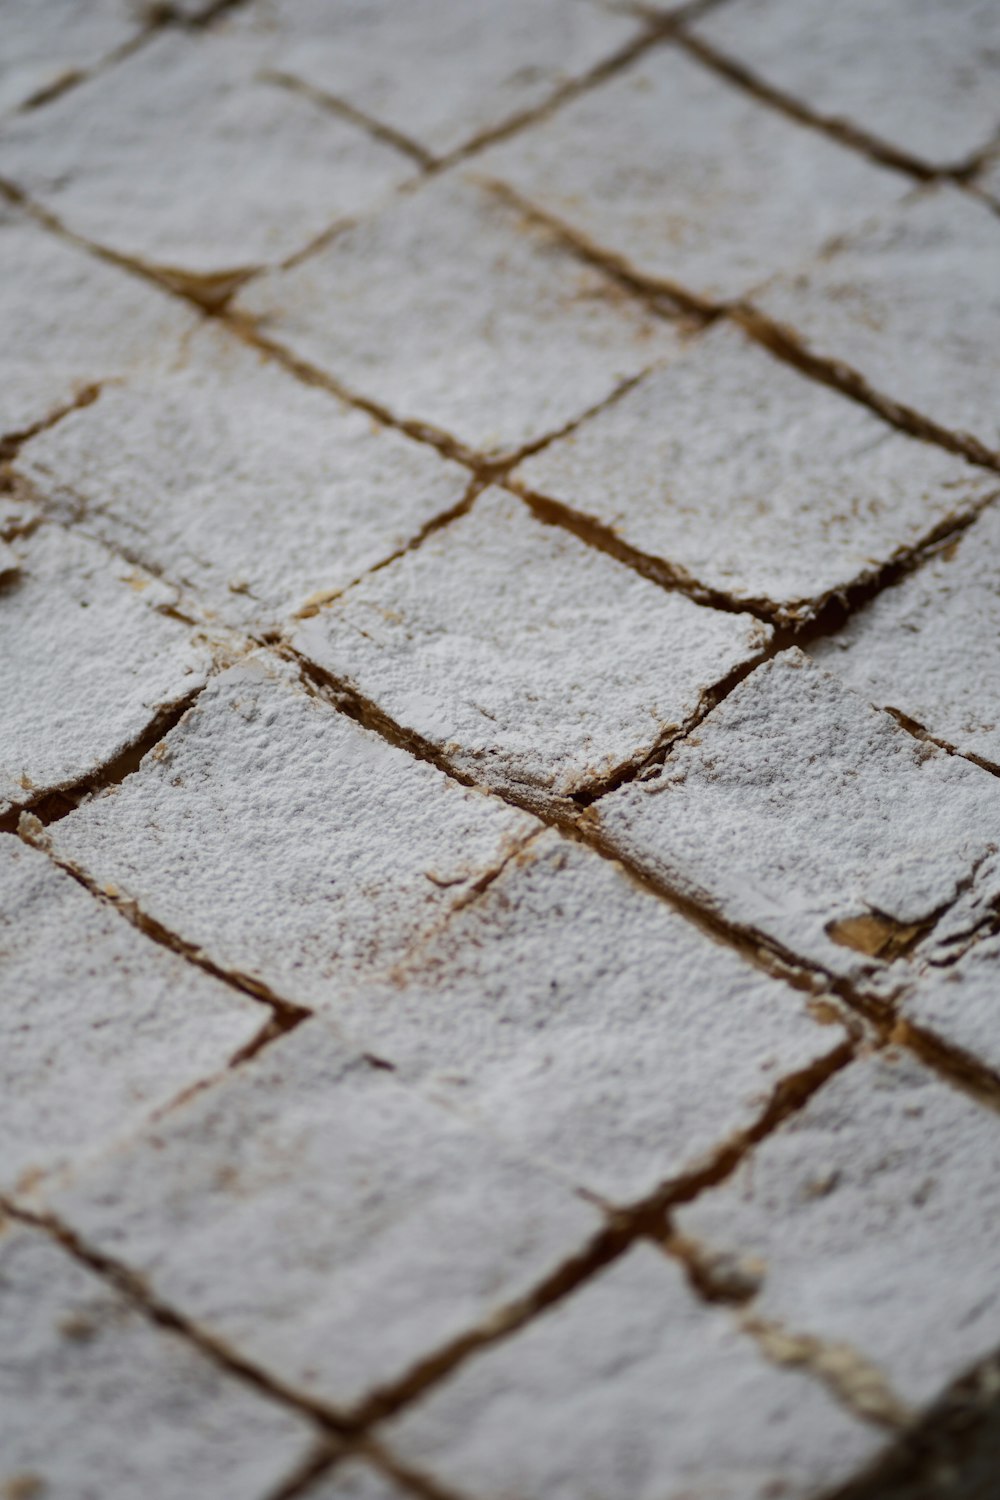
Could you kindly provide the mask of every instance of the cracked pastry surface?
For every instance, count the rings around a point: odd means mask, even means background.
[[[383,0],[305,0],[283,11],[263,0],[235,12],[232,24],[258,41],[266,66],[344,102],[398,133],[433,158],[441,158],[543,103],[640,34],[634,20],[588,0],[549,0],[541,7],[529,0],[506,0],[498,7],[489,0],[410,0],[402,6]]]
[[[819,1089],[803,1111],[762,1144],[725,1185],[678,1212],[679,1231],[710,1248],[753,1257],[763,1265],[761,1288],[749,1305],[757,1315],[774,1318],[792,1330],[852,1344],[879,1366],[902,1398],[913,1404],[929,1401],[943,1382],[995,1348],[1000,1330],[996,1243],[992,1228],[1000,1133],[996,1115],[941,1081],[913,1057],[890,1052],[852,1064]],[[967,1165],[969,1193],[952,1169],[958,1151]],[[920,1320],[909,1315],[916,1298],[921,1306]]]
[[[301,385],[255,350],[206,326],[191,338],[176,369],[111,385],[94,403],[23,445],[14,465],[46,512],[69,521],[78,518],[90,533],[177,583],[186,608],[204,620],[258,630],[279,624],[314,598],[336,593],[418,536],[424,527],[459,504],[470,482],[466,471],[323,392]]]
[[[112,1496],[141,1493],[151,1500],[188,1500],[193,1493],[211,1494],[223,1500],[264,1500],[286,1471],[305,1457],[313,1438],[305,1420],[219,1370],[212,1361],[176,1333],[152,1325],[141,1311],[42,1232],[5,1220],[0,1223],[0,1331],[4,1355],[0,1370],[0,1470],[8,1496],[79,1495],[81,1474],[92,1492]]]
[[[475,500],[472,511],[359,584],[300,626],[292,638],[295,648],[385,710],[397,723],[435,745],[468,774],[484,783],[541,795],[570,796],[640,758],[695,715],[713,686],[760,655],[772,632],[749,615],[706,611],[682,596],[665,592],[555,526],[546,525],[511,495],[493,489]],[[589,632],[596,625],[602,645],[598,656]]]
[[[819,0],[736,0],[695,21],[695,32],[818,114],[860,127],[873,137],[935,168],[958,167],[991,143],[1000,127],[1000,16],[989,0],[965,0],[946,6],[935,0],[892,0],[879,6],[877,26],[871,26],[871,12],[864,0],[843,0],[831,7]]]
[[[294,670],[262,654],[215,676],[182,721],[143,762],[139,772],[87,803],[47,830],[55,853],[101,884],[110,880],[147,913],[205,952],[219,967],[249,975],[296,1003],[335,1006],[342,983],[400,958],[412,940],[439,919],[537,826],[531,817],[481,792],[460,787],[430,765],[421,764],[306,691]]]
[[[3,1189],[45,1191],[41,1184],[132,1131],[187,1088],[220,1071],[265,1027],[269,1010],[205,974],[137,930],[39,852],[7,835],[0,836],[0,948],[0,1119],[4,1142],[2,1169]]]
[[[845,1028],[831,1017],[817,1025],[802,995],[719,946],[612,862],[547,830],[510,861],[477,900],[461,908],[385,977],[357,985],[346,994],[338,1018],[348,1033],[434,1097],[487,1126],[524,1153],[609,1203],[628,1204],[703,1167],[717,1145],[753,1127],[788,1080],[835,1066],[845,1053]]]
[[[970,194],[944,184],[916,192],[908,200],[845,235],[822,254],[753,291],[750,302],[791,334],[818,358],[837,361],[862,378],[877,400],[904,406],[960,438],[967,434],[988,452],[1000,451],[1000,412],[995,394],[1000,358],[1000,300],[995,269],[1000,249],[1000,217]]]
[[[60,1215],[91,1242],[135,1266],[159,1294],[242,1355],[276,1373],[286,1385],[344,1411],[355,1410],[437,1349],[489,1320],[569,1259],[600,1223],[597,1211],[530,1163],[402,1085],[387,1071],[347,1046],[323,1020],[305,1022],[209,1091],[201,1092],[52,1197]],[[242,1273],[234,1280],[228,1270],[238,1256]]]
[[[38,801],[44,795],[95,774],[138,739],[164,711],[184,702],[203,685],[209,657],[188,626],[168,612],[176,597],[170,588],[77,532],[46,525],[11,546],[20,566],[0,582],[0,627],[8,644],[0,657],[0,698],[7,705],[0,763],[0,814]]]
[[[0,1311],[0,1500],[848,1500],[993,1500],[1000,1436],[997,1214],[1000,915],[997,346],[996,22],[981,0],[846,0],[829,12],[787,0],[503,0],[0,0]]]
[[[999,490],[996,475],[895,430],[860,405],[796,372],[729,325],[718,324],[574,432],[558,439],[514,470],[514,483],[595,521],[671,580],[791,620],[816,612],[830,595],[858,584],[959,516],[968,515]]]
[[[530,132],[497,145],[481,157],[481,170],[511,186],[519,195],[637,275],[711,304],[728,300],[820,246],[836,232],[899,199],[909,187],[905,178],[786,118],[736,90],[680,51],[664,49],[649,54],[602,89],[584,94]]]
[[[1000,540],[1000,513],[991,507],[969,528],[950,540],[916,572],[881,593],[832,636],[818,642],[809,652],[820,664],[842,676],[855,690],[877,705],[900,713],[935,739],[993,765],[1000,764],[1000,602],[996,563]],[[972,638],[977,643],[970,654],[965,647]]]
[[[989,895],[996,896],[995,852],[1000,844],[1000,808],[992,784],[978,768],[910,735],[794,647],[767,663],[733,691],[668,758],[656,776],[613,791],[589,812],[615,850],[709,904],[729,921],[764,934],[831,973],[864,975],[878,973],[880,945],[871,946],[852,924],[865,916],[883,919],[887,933],[896,928],[904,945],[921,937],[942,911],[976,900],[978,878]]]
[[[0,198],[0,314],[7,334],[0,349],[0,454],[5,440],[32,431],[106,381],[169,365],[179,358],[185,341],[200,321],[193,309],[52,235]]]
[[[141,17],[123,0],[66,0],[58,7],[26,6],[15,0],[6,0],[0,9],[4,41],[3,57],[0,61],[0,115],[66,84],[135,39],[141,33]]]
[[[573,1300],[553,1307],[513,1339],[472,1359],[458,1375],[386,1428],[389,1446],[414,1463],[424,1463],[472,1500],[500,1500],[512,1491],[530,1500],[576,1500],[582,1476],[593,1495],[628,1494],[639,1500],[680,1500],[699,1491],[713,1500],[763,1500],[777,1492],[794,1500],[816,1496],[845,1478],[880,1446],[879,1434],[839,1410],[823,1389],[800,1374],[768,1364],[725,1309],[701,1305],[686,1286],[681,1268],[645,1243],[602,1272]]]
[[[170,274],[182,288],[237,276],[252,266],[279,261],[301,249],[334,220],[365,208],[412,175],[412,163],[347,120],[320,112],[310,102],[260,77],[255,49],[237,40],[165,31],[106,75],[83,83],[54,102],[50,109],[10,119],[0,133],[0,172],[57,216],[69,229],[113,251]]]
[[[235,307],[252,317],[260,333],[392,413],[396,420],[423,424],[493,461],[503,458],[578,419],[680,344],[679,332],[624,296],[608,274],[579,262],[553,235],[488,188],[461,174],[437,177],[340,233],[289,269],[259,279],[238,296]]]

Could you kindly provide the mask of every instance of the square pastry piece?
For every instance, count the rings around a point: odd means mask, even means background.
[[[530,798],[569,797],[641,758],[695,715],[714,685],[761,654],[772,632],[751,616],[709,610],[644,578],[560,528],[540,521],[516,497],[491,489],[464,515],[359,584],[299,628],[292,641],[300,651],[448,757],[464,774]]]
[[[949,185],[923,190],[840,239],[817,258],[755,290],[751,303],[814,356],[847,368],[890,413],[897,409],[974,442],[1000,462],[1000,243],[1000,216],[973,196]]]
[[[310,1423],[221,1368],[185,1338],[158,1325],[123,1295],[43,1233],[4,1220],[0,1222],[0,1487],[5,1500],[62,1500],[100,1496],[102,1500],[193,1500],[194,1496],[223,1500],[266,1500],[291,1470],[304,1462],[316,1439]]]
[[[758,1146],[729,1180],[678,1211],[678,1229],[700,1251],[710,1277],[712,1262],[738,1260],[756,1269],[759,1290],[747,1308],[750,1316],[778,1326],[783,1332],[849,1348],[880,1370],[901,1401],[917,1410],[932,1403],[953,1380],[1000,1345],[1000,1117],[907,1054],[892,1051],[857,1061],[825,1083],[804,1108]]]
[[[910,185],[907,179],[769,107],[681,51],[667,47],[656,50],[608,82],[586,92],[540,124],[495,147],[479,160],[479,169],[503,182],[587,243],[648,282],[708,304],[729,301],[774,272],[805,257],[854,222],[900,198]]]
[[[47,524],[10,547],[17,564],[0,578],[0,703],[4,720],[0,751],[0,816],[37,803],[46,795],[92,779],[199,691],[209,664],[208,650],[197,644],[189,627],[169,612],[176,595],[155,578],[78,533]]]
[[[358,1043],[397,1069],[397,1074],[506,1139],[529,1160],[545,1163],[608,1204],[629,1205],[698,1170],[762,1117],[778,1092],[844,1060],[847,1039],[840,1023],[817,1024],[802,993],[762,972],[699,929],[611,861],[549,829],[514,858],[480,895],[459,909],[387,976],[346,992],[337,1017]]]
[[[208,1335],[295,1391],[341,1413],[358,1413],[371,1398],[464,1334],[485,1327],[582,1253],[603,1223],[597,1210],[544,1172],[404,1085],[376,1061],[354,1054],[323,1021],[311,1019],[176,1108],[121,1150],[107,1155],[53,1198],[57,1211],[89,1244],[119,1258],[143,1276],[153,1293],[194,1320]]]
[[[61,421],[20,449],[16,468],[47,513],[83,522],[91,533],[178,584],[187,613],[245,629],[271,628],[315,599],[331,597],[411,541],[423,527],[460,503],[469,485],[469,473],[426,446],[385,428],[325,391],[310,387],[229,333],[207,324],[192,337],[172,370],[107,386],[97,401]]]
[[[720,324],[580,427],[517,467],[513,482],[599,524],[661,574],[780,619],[809,617],[834,593],[861,582],[1000,490],[999,477],[890,427],[861,405],[806,377],[726,324]]]
[[[734,0],[694,24],[695,33],[817,115],[844,122],[919,163],[941,170],[960,166],[989,145],[1000,128],[1000,10],[993,0],[881,0],[877,7],[864,0]]]
[[[436,924],[539,827],[535,819],[482,792],[469,790],[359,725],[307,691],[295,671],[262,653],[213,678],[193,708],[126,779],[47,829],[57,855],[103,885],[110,882],[151,917],[197,947],[223,969],[242,973],[292,1002],[335,1006],[346,983],[398,961],[414,939]]]
[[[429,428],[492,460],[513,454],[575,420],[656,361],[680,347],[672,325],[651,315],[608,276],[589,266],[500,195],[467,178],[435,177],[416,192],[400,195],[377,214],[344,229],[294,267],[260,279],[243,292],[236,307],[254,319],[262,334],[400,420]]]
[[[915,945],[946,911],[999,895],[996,866],[986,859],[1000,844],[1000,808],[995,779],[976,766],[916,739],[794,648],[759,668],[709,715],[690,738],[680,743],[652,779],[637,781],[600,800],[588,813],[614,848],[684,893],[706,902],[727,921],[759,934],[829,972],[865,977],[876,973],[880,962]]]
[[[184,288],[207,298],[224,293],[249,268],[280,260],[300,249],[338,218],[358,212],[414,173],[412,161],[354,124],[259,76],[257,53],[239,38],[167,30],[120,65],[81,85],[48,107],[10,120],[0,131],[0,171],[79,235],[154,269]]]
[[[342,102],[410,142],[414,150],[430,159],[444,157],[545,103],[567,84],[609,58],[640,33],[635,21],[589,0],[474,0],[304,0],[283,7],[261,0],[234,14],[233,24],[259,41],[265,65]]]
[[[472,1357],[454,1375],[384,1428],[386,1442],[401,1458],[469,1500],[581,1500],[587,1496],[638,1500],[820,1500],[884,1446],[885,1434],[847,1413],[812,1375],[770,1364],[727,1309],[702,1303],[688,1287],[682,1269],[651,1245],[641,1244],[515,1335]]]

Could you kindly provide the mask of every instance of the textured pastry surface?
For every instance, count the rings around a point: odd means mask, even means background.
[[[995,1500],[1000,1415],[1000,30],[991,0],[501,0],[0,0],[0,1500]]]

